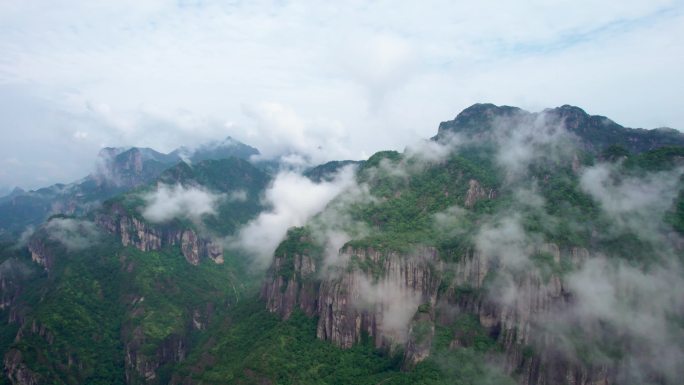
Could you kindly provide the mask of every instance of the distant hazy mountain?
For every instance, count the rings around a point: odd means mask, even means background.
[[[222,141],[211,142],[194,148],[181,147],[167,154],[160,153],[150,148],[105,148],[100,151],[97,164],[92,166],[96,171],[79,181],[67,184],[59,184],[31,191],[15,190],[10,194],[0,198],[0,239],[11,237],[31,226],[38,225],[51,215],[59,214],[80,215],[88,211],[106,199],[154,180],[166,169],[182,161],[196,162],[213,159],[223,159],[232,157],[247,159],[260,153],[256,149],[229,137]]]
[[[188,159],[192,162],[197,162],[210,159],[222,159],[231,157],[235,157],[243,159],[247,159],[260,153],[257,149],[240,142],[230,137],[228,137],[222,141],[218,141],[206,143],[194,148],[180,147],[167,155],[184,159]]]

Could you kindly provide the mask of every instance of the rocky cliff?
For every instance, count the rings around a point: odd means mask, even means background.
[[[333,275],[322,281],[319,293],[318,308],[319,321],[316,336],[346,348],[360,341],[362,334],[366,333],[374,339],[377,348],[391,348],[395,344],[403,344],[408,338],[406,327],[421,303],[436,304],[439,280],[433,269],[438,260],[436,250],[432,248],[421,248],[410,254],[380,251],[372,248],[358,249],[347,247],[342,252],[344,258],[349,258],[352,263],[351,268]]]
[[[10,258],[0,263],[0,311],[7,309],[11,310],[13,305],[19,296],[23,288],[26,279],[33,275],[34,271],[32,268],[22,261],[16,258]]]
[[[573,298],[559,273],[543,276],[534,270],[515,276],[510,289],[519,294],[510,300],[503,296],[489,295],[495,291],[488,288],[490,278],[500,270],[498,260],[469,249],[454,262],[444,262],[436,248],[419,246],[410,252],[381,251],[376,249],[344,247],[339,257],[350,262],[345,268],[323,271],[316,258],[304,255],[277,255],[261,293],[269,310],[286,318],[298,307],[308,315],[318,317],[317,336],[346,349],[361,341],[363,335],[371,336],[376,347],[389,350],[398,345],[404,345],[404,367],[409,368],[430,356],[436,326],[452,326],[455,314],[474,314],[491,337],[501,345],[505,354],[505,370],[516,375],[522,385],[567,384],[580,385],[613,383],[611,368],[587,366],[570,358],[554,346],[555,342],[538,323],[547,314],[565,306]],[[563,259],[578,265],[590,255],[586,249],[576,248],[561,251],[556,244],[543,244],[530,253],[546,253],[557,263]],[[450,345],[453,349],[464,344],[457,330]]]
[[[144,341],[142,330],[134,330],[133,337],[126,345],[124,350],[125,370],[126,384],[132,384],[159,383],[158,372],[160,366],[172,363],[178,363],[185,359],[187,352],[187,343],[184,337],[177,336],[172,336],[165,341],[151,354],[143,354],[144,348],[142,344]]]
[[[43,238],[39,237],[32,237],[27,246],[30,253],[32,261],[43,267],[47,271],[49,271],[53,265],[54,261],[54,253],[50,247],[46,246]]]
[[[41,377],[36,373],[29,369],[24,362],[21,352],[15,349],[12,349],[5,354],[4,359],[4,365],[8,380],[13,384],[20,385],[37,385],[41,384]]]
[[[223,263],[223,248],[221,244],[200,237],[194,229],[183,229],[173,226],[155,226],[127,213],[121,206],[113,205],[109,211],[96,216],[95,223],[107,232],[116,236],[120,239],[123,246],[132,246],[142,251],[150,251],[159,250],[165,247],[179,246],[187,262],[197,266],[202,258],[207,258],[217,263]]]
[[[548,384],[612,384],[609,368],[586,366],[576,361],[554,347],[560,342],[545,332],[544,325],[540,324],[547,315],[559,312],[572,300],[572,293],[568,291],[561,275],[555,272],[545,276],[533,269],[515,274],[510,285],[503,290],[488,287],[488,277],[501,273],[498,260],[469,250],[460,261],[447,267],[452,270],[453,278],[448,281],[448,287],[440,297],[440,307],[477,315],[480,323],[502,346],[505,353],[505,370],[517,374],[520,383],[525,385]],[[556,244],[542,244],[530,255],[543,253],[552,257],[555,263],[566,262],[577,266],[589,257],[589,252],[583,248],[572,248],[561,251]],[[442,317],[436,321],[447,325],[450,321],[449,317]],[[509,299],[507,294],[512,292],[517,293]],[[451,344],[459,344],[457,339]]]

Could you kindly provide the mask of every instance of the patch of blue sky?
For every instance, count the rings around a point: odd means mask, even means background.
[[[551,41],[541,39],[537,41],[519,42],[509,44],[504,40],[499,40],[490,44],[492,51],[499,55],[516,56],[522,56],[542,54],[550,54],[568,49],[580,44],[599,41],[614,36],[653,26],[665,21],[678,17],[684,13],[684,4],[678,2],[678,5],[660,9],[647,15],[629,19],[620,19],[587,29],[578,29],[570,30],[560,34]]]

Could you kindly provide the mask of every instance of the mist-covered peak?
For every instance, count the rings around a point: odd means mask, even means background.
[[[122,162],[128,159],[139,157],[141,161],[152,160],[164,163],[176,162],[179,158],[170,154],[165,154],[148,147],[105,147],[98,152],[98,157],[100,160],[107,161]]]
[[[19,187],[15,187],[10,193],[9,195],[11,196],[14,195],[19,195],[25,193],[25,190]]]
[[[453,120],[440,123],[439,128],[438,137],[448,132],[461,132],[471,134],[487,131],[492,129],[496,120],[502,118],[513,118],[517,116],[526,115],[530,113],[517,107],[507,106],[499,106],[489,103],[477,103],[461,111]]]
[[[252,156],[260,154],[257,149],[232,138],[229,136],[222,140],[211,141],[193,148],[183,146],[173,151],[169,155],[195,162],[212,159],[220,159],[234,157],[244,159],[248,159]]]
[[[674,129],[660,128],[650,130],[625,127],[604,116],[598,115],[592,115],[579,107],[565,104],[559,107],[546,109],[537,113],[532,113],[513,106],[499,106],[488,104],[475,104],[463,110],[454,120],[443,122],[439,125],[438,134],[433,139],[439,140],[452,134],[480,137],[484,134],[492,134],[503,128],[514,128],[533,124],[540,127],[561,126],[568,131],[578,137],[585,150],[598,153],[609,146],[619,144],[635,154],[665,146],[684,146],[684,134]]]
[[[566,104],[559,107],[552,109],[553,111],[557,111],[561,113],[566,114],[584,115],[588,116],[588,114],[581,108],[577,106]]]
[[[98,158],[103,159],[108,159],[113,158],[129,149],[131,147],[103,147],[98,153]]]
[[[509,116],[516,113],[523,112],[523,110],[517,107],[504,105],[500,106],[490,103],[477,103],[465,109],[457,115],[456,119],[466,119],[470,117],[479,115],[484,114],[488,116]]]

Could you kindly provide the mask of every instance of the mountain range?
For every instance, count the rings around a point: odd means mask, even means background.
[[[182,147],[167,154],[161,153],[149,148],[103,148],[98,155],[98,162],[93,166],[94,172],[79,181],[67,184],[58,184],[32,191],[25,191],[18,188],[8,195],[0,198],[0,238],[12,238],[29,226],[37,226],[50,216],[55,214],[82,215],[109,198],[134,188],[153,181],[166,169],[180,162],[192,163],[212,159],[221,159],[233,157],[248,159],[259,154],[258,150],[228,137],[222,141],[211,142],[193,149]]]
[[[514,107],[477,103],[440,125],[434,138],[410,145],[403,152],[381,151],[362,161],[334,161],[299,172],[256,161],[257,149],[231,139],[165,154],[146,148],[103,148],[95,172],[78,182],[25,192],[18,190],[0,199],[0,339],[4,369],[0,384],[306,384],[310,383],[399,384],[677,384],[684,375],[684,268],[684,134],[674,129],[632,129],[568,105],[533,113]]]

